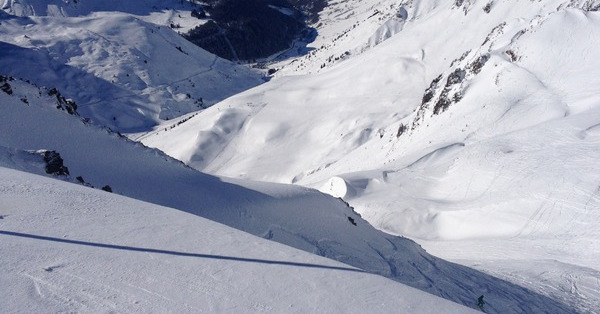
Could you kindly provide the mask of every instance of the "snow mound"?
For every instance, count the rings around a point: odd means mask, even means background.
[[[327,181],[320,189],[318,190],[322,192],[330,195],[337,198],[344,198],[353,196],[355,192],[352,187],[348,185],[348,184],[343,178],[339,177],[333,177]]]

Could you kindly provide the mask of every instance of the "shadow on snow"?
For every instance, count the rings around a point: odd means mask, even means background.
[[[56,242],[63,243],[89,246],[109,249],[161,254],[189,257],[205,258],[212,259],[265,264],[301,267],[326,269],[366,273],[365,271],[359,269],[348,267],[331,266],[325,265],[284,261],[269,260],[228,256],[208,254],[182,252],[158,249],[135,247],[119,245],[92,242],[75,240],[51,237],[29,234],[7,231],[0,230],[0,234],[11,236]]]

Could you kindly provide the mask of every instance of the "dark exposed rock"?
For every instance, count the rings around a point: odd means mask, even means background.
[[[356,226],[357,226],[357,224],[353,218],[351,217],[347,217],[349,222],[353,225]]]
[[[401,123],[398,129],[396,136],[397,138],[401,136],[407,129],[407,126],[402,123]]]
[[[454,59],[450,66],[451,67],[453,67],[460,62],[464,61],[471,51],[472,50],[467,50],[458,58]]]
[[[509,56],[510,60],[513,62],[515,62],[519,60],[519,58],[516,53],[512,50],[508,50],[504,52],[507,54],[505,55]]]
[[[53,88],[48,91],[48,95],[51,96],[55,96],[57,101],[56,106],[57,109],[64,110],[68,112],[69,114],[74,115],[78,115],[77,110],[77,105],[73,100],[69,99],[67,99],[61,95],[61,93],[55,88]]]
[[[490,3],[487,3],[483,9],[484,12],[486,13],[490,13],[491,11],[492,6],[493,2],[488,2]]]
[[[461,83],[464,79],[466,74],[466,71],[460,68],[457,68],[449,75],[447,80],[446,87],[457,84]]]
[[[437,90],[438,85],[442,78],[441,74],[433,80],[430,85],[426,90],[423,96],[421,105],[423,106],[424,105],[433,99],[436,88]]]
[[[468,68],[472,74],[477,74],[481,71],[482,67],[486,64],[490,57],[490,55],[489,54],[486,54],[482,55],[470,64]]]
[[[104,191],[112,193],[113,192],[112,188],[108,185],[105,185],[105,186],[101,188]]]
[[[3,82],[5,83],[1,85],[0,88],[2,91],[9,95],[12,95],[13,93],[11,85],[7,82]]]
[[[46,173],[54,175],[59,175],[63,176],[65,175],[69,175],[68,167],[64,166],[64,162],[62,158],[58,152],[54,151],[41,151],[41,155],[43,156],[43,159],[46,164],[45,169]]]
[[[444,111],[449,108],[450,104],[452,103],[450,99],[449,100],[447,92],[445,89],[440,96],[434,107],[433,112],[436,115]]]

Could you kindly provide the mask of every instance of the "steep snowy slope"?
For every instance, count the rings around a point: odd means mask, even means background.
[[[570,307],[520,287],[473,270],[435,258],[408,239],[389,235],[375,229],[343,202],[310,189],[294,186],[221,179],[200,173],[158,152],[127,140],[105,130],[87,125],[77,117],[55,108],[58,103],[57,96],[22,81],[3,78],[0,95],[0,148],[0,162],[6,167],[41,173],[40,162],[35,160],[29,167],[20,156],[31,156],[25,151],[54,150],[60,153],[71,176],[64,180],[77,181],[74,177],[81,176],[81,180],[95,187],[109,186],[113,192],[161,205],[175,208],[231,226],[265,238],[346,263],[373,273],[380,274],[420,289],[471,307],[476,307],[475,299],[483,293],[487,299],[486,312],[502,312],[507,309],[516,312],[534,312],[543,311],[559,313],[572,311]]]
[[[216,57],[192,44],[167,27],[145,22],[134,16],[118,12],[103,12],[84,17],[16,17],[0,12],[0,65],[4,74],[29,80],[41,86],[59,88],[66,96],[76,101],[81,114],[97,123],[125,133],[148,131],[156,124],[211,105],[227,97],[264,82],[261,73]]]
[[[368,222],[391,233],[432,240],[461,240],[461,254],[452,253],[454,242],[427,243],[434,251],[451,255],[457,260],[478,262],[487,259],[517,260],[515,274],[524,274],[528,286],[591,311],[600,307],[597,261],[600,257],[598,228],[600,200],[597,166],[600,156],[597,132],[600,121],[600,84],[597,73],[600,50],[600,1],[404,1],[400,11],[396,2],[387,1],[377,8],[392,18],[394,11],[405,21],[394,36],[359,54],[351,54],[315,75],[282,76],[255,89],[239,94],[192,118],[178,128],[149,134],[142,142],[158,148],[196,168],[212,173],[233,177],[308,185],[347,200]],[[534,278],[563,269],[571,269],[574,277],[554,276],[552,284],[563,286],[570,282],[584,288],[550,291]],[[360,47],[381,33],[368,23],[362,39],[353,43]],[[303,59],[307,67],[295,73],[310,73],[321,68],[318,60]],[[365,13],[366,4],[350,1],[338,4]],[[357,34],[363,34],[360,25],[344,25]],[[334,49],[351,50],[350,38],[343,47]],[[523,271],[519,263],[535,265]]]
[[[0,167],[0,261],[3,267],[0,277],[0,310],[6,313],[29,312],[256,312],[266,311],[298,313],[341,311],[351,313],[377,312],[386,313],[393,311],[428,313],[468,313],[470,309],[375,275],[369,274],[343,264],[300,251],[244,233],[187,213],[83,187]]]

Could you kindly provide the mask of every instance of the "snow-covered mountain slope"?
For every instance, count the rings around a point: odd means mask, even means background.
[[[231,177],[300,184],[315,187],[348,201],[364,218],[379,228],[395,234],[430,240],[460,240],[480,249],[461,253],[456,259],[477,261],[507,253],[503,259],[527,261],[544,272],[572,266],[575,275],[574,284],[586,286],[577,293],[562,291],[552,296],[585,306],[588,312],[600,307],[597,273],[579,270],[586,267],[597,271],[600,214],[594,209],[600,207],[597,166],[599,160],[600,84],[597,72],[600,49],[600,2],[596,1],[428,1],[383,1],[376,9],[404,22],[395,35],[373,47],[350,54],[314,75],[292,75],[280,70],[280,77],[252,90],[237,95],[191,118],[178,128],[150,133],[141,141],[158,148],[200,170]],[[343,24],[340,17],[329,15],[338,29],[351,29],[361,40],[344,39],[346,44],[334,49],[349,51],[382,34],[371,22]],[[311,73],[320,69],[322,61],[305,57],[303,67],[288,73]],[[347,6],[350,12],[368,12],[366,3],[348,0],[338,5]],[[525,281],[542,292],[543,285],[535,282],[536,269],[533,265]],[[430,244],[437,252],[448,252],[452,243]],[[316,43],[333,39],[322,35],[336,28],[321,28]],[[535,253],[518,255],[539,244]],[[572,279],[556,278],[561,286]],[[543,263],[549,259],[560,261],[556,264]],[[378,24],[384,28],[387,19]]]
[[[410,3],[405,1],[376,0],[378,1],[329,1],[324,10],[320,12],[318,21],[315,26],[319,35],[303,49],[310,51],[299,58],[281,60],[270,64],[271,67],[278,70],[277,76],[314,73],[324,70],[342,61],[353,57],[379,44],[402,30],[406,21],[415,17],[409,16],[407,10]],[[421,7],[417,1],[417,10]]]
[[[71,181],[82,181],[91,186],[104,187],[108,185],[113,192],[145,201],[182,210],[275,241],[340,261],[373,273],[384,275],[398,281],[471,307],[476,307],[475,299],[483,293],[487,303],[485,310],[489,312],[549,312],[560,313],[572,311],[571,307],[531,291],[465,267],[443,261],[428,254],[415,243],[405,238],[388,235],[372,227],[342,201],[303,187],[223,179],[200,173],[161,153],[94,126],[87,125],[78,117],[56,109],[56,96],[23,81],[4,78],[0,95],[0,148],[0,166],[42,174],[39,158],[28,161],[30,155],[25,151],[54,150],[61,154],[71,176],[62,178]]]
[[[198,25],[205,23],[205,21],[191,15],[193,10],[201,10],[200,6],[195,1],[167,0],[169,1],[159,0],[129,1],[109,0],[100,1],[87,0],[0,0],[2,10],[12,15],[24,17],[37,16],[60,17],[78,17],[85,16],[101,12],[120,12],[134,15],[145,21],[164,26],[174,26],[180,32],[185,32]]]
[[[260,312],[264,311],[294,313],[342,311],[346,313],[387,313],[391,311],[429,313],[468,313],[470,309],[373,274],[369,274],[340,263],[256,237],[187,213],[55,180],[0,167],[0,261],[3,266],[0,278],[2,312],[165,312]]]
[[[4,74],[29,80],[41,86],[56,87],[78,104],[80,114],[99,124],[126,133],[148,131],[161,122],[211,105],[229,96],[264,82],[261,73],[219,58],[186,41],[170,28],[143,21],[138,17],[119,12],[101,12],[83,17],[16,17],[0,12],[0,65]]]

